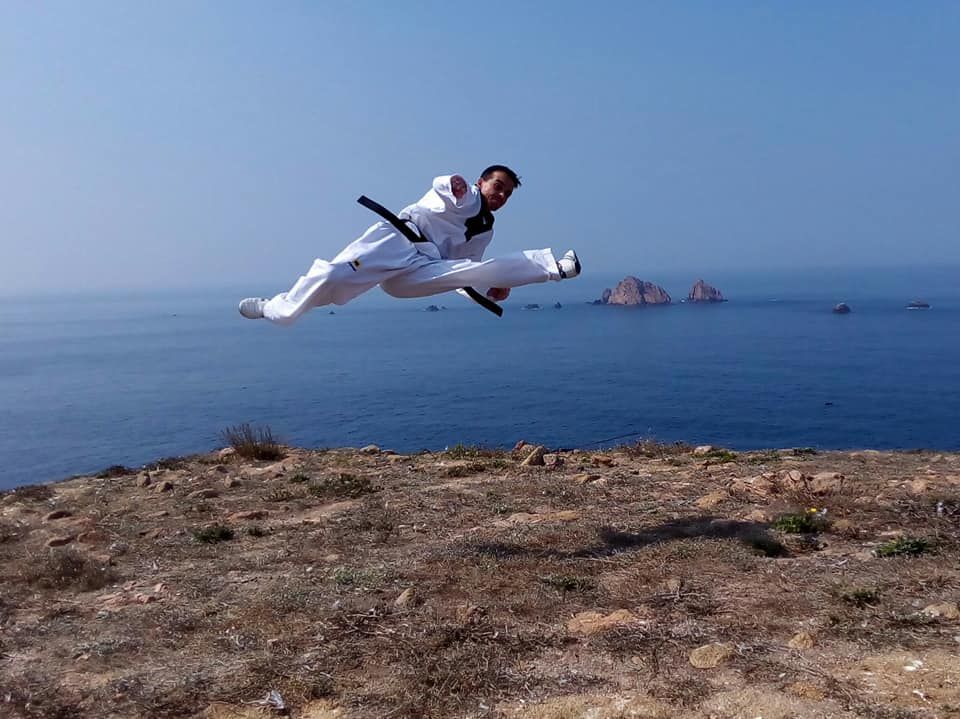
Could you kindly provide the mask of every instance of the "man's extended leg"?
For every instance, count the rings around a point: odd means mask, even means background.
[[[437,294],[469,286],[485,289],[492,287],[508,288],[560,279],[564,274],[550,249],[539,249],[519,252],[478,262],[464,259],[452,260],[431,260],[413,269],[399,273],[381,282],[381,287],[389,294],[396,297],[411,298]]]
[[[299,278],[291,289],[265,301],[250,299],[241,303],[241,314],[250,318],[263,317],[277,324],[290,324],[309,309],[329,304],[342,305],[387,279],[416,265],[422,258],[410,242],[387,223],[378,222],[367,230],[362,237],[350,244],[331,261],[316,259],[307,274]]]

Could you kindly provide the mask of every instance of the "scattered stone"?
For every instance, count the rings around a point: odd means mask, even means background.
[[[926,607],[922,610],[923,615],[951,620],[960,619],[960,610],[957,603],[951,602],[941,602],[943,603],[933,604]]]
[[[912,494],[922,494],[928,491],[929,486],[929,482],[924,479],[913,479],[909,484],[909,488]]]
[[[63,536],[53,537],[46,541],[46,546],[51,548],[56,547],[64,546],[75,541],[76,537],[75,535],[65,535]]]
[[[733,645],[726,643],[714,643],[702,646],[692,651],[689,657],[690,664],[696,668],[701,669],[705,669],[714,668],[727,661],[736,654]]]
[[[599,612],[582,612],[577,614],[567,622],[567,628],[569,632],[588,636],[617,627],[635,623],[638,618],[627,609],[621,609],[606,615]]]
[[[173,490],[174,486],[172,482],[168,481],[161,481],[156,486],[156,491],[160,493],[168,492]]]
[[[844,482],[844,475],[836,472],[821,472],[814,475],[809,480],[810,489],[813,493],[822,495],[838,492],[842,490]]]
[[[543,458],[543,462],[545,466],[550,467],[558,467],[563,465],[563,459],[560,455],[556,454],[544,454]]]
[[[682,587],[682,580],[677,578],[670,578],[665,582],[666,590],[674,594],[678,594]]]
[[[816,701],[822,701],[826,696],[825,692],[815,685],[809,682],[795,682],[786,687],[787,692],[797,697]]]
[[[206,488],[208,489],[199,489],[189,493],[186,498],[189,499],[208,499],[217,497],[219,493],[214,489]]]
[[[221,464],[216,464],[218,465],[213,466],[211,471],[216,472],[222,474],[228,473],[229,469],[225,465]]]
[[[814,647],[816,643],[815,637],[807,632],[798,632],[789,640],[788,645],[791,648],[800,650],[805,649],[810,649]]]
[[[516,452],[527,446],[527,443],[523,440],[519,440],[514,446],[512,450],[514,452]]]
[[[581,473],[571,477],[571,481],[572,481],[576,484],[582,485],[590,483],[600,479],[600,475],[596,474],[585,473]]]
[[[548,522],[568,522],[577,521],[580,517],[580,513],[573,510],[561,510],[561,511],[537,513],[519,512],[512,514],[504,520],[495,521],[495,526],[505,526],[517,524],[536,524]]]
[[[386,456],[387,460],[392,464],[394,464],[405,461],[409,460],[410,458],[409,456],[397,454],[391,454]]]
[[[854,537],[858,535],[859,531],[855,523],[848,519],[840,519],[833,521],[830,525],[830,529],[833,533],[838,534],[843,536]]]
[[[105,544],[110,541],[110,536],[103,529],[94,529],[80,533],[77,537],[77,541],[82,544],[90,545]]]
[[[258,509],[256,510],[239,511],[231,514],[227,517],[227,521],[240,521],[261,520],[267,518],[269,515],[269,511],[264,509]]]
[[[746,478],[736,479],[732,484],[731,489],[736,492],[752,493],[764,497],[777,493],[778,487],[776,480],[776,475],[770,473],[766,473],[757,476]]]
[[[724,491],[715,491],[700,498],[694,503],[697,508],[704,509],[711,509],[721,504],[728,499],[728,494]]]
[[[705,456],[716,450],[712,445],[702,445],[696,447],[693,451],[693,456]]]
[[[226,447],[228,448],[221,449],[218,453],[218,458],[222,460],[228,459],[233,457],[236,453],[236,449],[232,447]]]
[[[149,487],[153,481],[148,472],[143,474],[139,475],[136,483],[138,487]]]
[[[376,455],[381,453],[380,448],[374,444],[369,445],[365,446],[359,450],[361,453],[369,455]]]
[[[242,486],[242,482],[240,479],[233,477],[225,477],[222,482],[225,488],[233,488],[237,487]]]
[[[595,455],[590,459],[595,465],[611,467],[614,463],[613,458],[603,455]]]
[[[73,516],[71,511],[60,509],[58,510],[54,510],[48,513],[43,519],[44,522],[48,522],[56,520]]]
[[[402,592],[394,601],[394,607],[403,608],[411,604],[415,596],[415,591],[413,587],[409,587]]]
[[[542,466],[545,464],[544,459],[546,452],[546,448],[539,444],[533,451],[529,453],[525,459],[521,462],[521,466]]]
[[[765,523],[771,521],[771,516],[766,511],[759,509],[755,509],[745,515],[744,520],[747,521],[759,523]]]

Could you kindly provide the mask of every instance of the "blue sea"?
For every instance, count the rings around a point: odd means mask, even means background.
[[[522,439],[556,448],[603,447],[644,438],[714,444],[740,450],[771,447],[960,449],[960,287],[955,269],[706,274],[730,300],[718,305],[621,308],[586,304],[623,276],[593,276],[515,290],[501,320],[455,294],[423,300],[394,300],[376,291],[347,306],[317,309],[290,329],[244,320],[236,313],[236,300],[248,294],[272,294],[278,285],[217,290],[6,298],[0,307],[0,488],[58,479],[118,464],[138,466],[163,457],[207,451],[222,446],[221,430],[243,422],[270,427],[283,441],[306,447],[362,446],[371,443],[402,452],[439,449],[459,443],[507,447]],[[698,276],[657,277],[634,273],[664,286],[678,302]],[[918,297],[931,303],[930,311],[908,311],[905,304]],[[849,316],[831,314],[831,306],[844,300],[853,308]],[[439,312],[423,311],[431,303],[447,307]]]

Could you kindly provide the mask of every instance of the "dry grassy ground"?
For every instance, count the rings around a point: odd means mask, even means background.
[[[572,452],[546,456],[547,466],[520,466],[531,447],[510,454],[459,447],[448,453],[399,456],[380,452],[287,450],[280,460],[256,461],[216,454],[21,489],[0,496],[0,715],[16,717],[332,717],[703,718],[867,717],[893,719],[960,716],[960,565],[960,456],[928,453],[693,453],[687,448],[645,444],[601,453]]]

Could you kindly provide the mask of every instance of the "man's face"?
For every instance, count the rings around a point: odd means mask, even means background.
[[[477,187],[484,198],[490,211],[496,211],[504,206],[514,190],[514,183],[507,174],[499,170],[493,172],[485,179],[480,179],[477,183]]]

